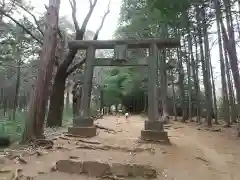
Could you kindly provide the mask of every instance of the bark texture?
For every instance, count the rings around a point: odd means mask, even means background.
[[[37,79],[35,88],[32,94],[29,110],[27,116],[25,128],[22,137],[22,143],[26,143],[30,140],[37,138],[43,138],[43,128],[46,110],[49,94],[49,87],[51,83],[53,69],[54,63],[55,52],[57,44],[57,40],[58,22],[59,14],[60,0],[49,0],[49,6],[47,10],[46,19],[46,28],[44,34],[44,39],[42,49],[40,56],[40,60],[39,67],[37,75]]]

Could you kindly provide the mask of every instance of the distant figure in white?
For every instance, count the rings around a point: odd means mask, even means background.
[[[111,108],[111,111],[112,115],[116,115],[116,107],[117,106],[113,105],[109,108]]]
[[[125,114],[126,121],[128,119],[129,115],[129,113],[127,111]]]

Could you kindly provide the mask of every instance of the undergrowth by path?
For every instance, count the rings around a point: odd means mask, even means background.
[[[22,111],[17,111],[15,120],[12,119],[11,115],[11,111],[9,111],[4,115],[3,111],[1,109],[0,112],[0,137],[2,137],[9,136],[12,142],[19,141],[24,130],[25,122],[26,112]],[[69,126],[72,122],[72,110],[70,109],[68,110],[64,110],[63,117],[63,125]]]

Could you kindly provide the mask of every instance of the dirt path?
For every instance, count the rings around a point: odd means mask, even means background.
[[[98,146],[105,147],[105,149],[98,148],[86,149],[81,147],[97,146],[79,142],[76,138],[64,139],[56,139],[53,149],[43,151],[41,156],[24,156],[28,164],[17,164],[11,160],[7,160],[2,167],[7,168],[21,168],[26,176],[37,177],[35,178],[44,180],[57,179],[59,180],[69,178],[73,179],[94,180],[95,178],[81,176],[55,172],[49,172],[57,160],[65,159],[69,159],[69,157],[73,157],[88,161],[100,161],[110,163],[134,163],[146,165],[150,165],[156,169],[159,175],[157,179],[174,180],[236,180],[240,179],[240,141],[225,132],[212,132],[204,130],[197,130],[197,127],[190,124],[184,124],[176,122],[170,124],[167,127],[172,145],[148,144],[139,142],[138,138],[144,122],[144,118],[140,116],[131,116],[127,122],[123,117],[108,116],[103,119],[96,121],[99,125],[113,129],[117,132],[113,134],[100,129],[97,136],[88,140],[97,142]],[[0,172],[0,179],[7,176]],[[140,180],[142,178],[136,178]]]

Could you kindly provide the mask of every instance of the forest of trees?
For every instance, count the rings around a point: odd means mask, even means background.
[[[167,50],[162,52],[166,62],[167,83],[168,87],[166,87],[169,101],[164,102],[169,104],[166,109],[170,115],[182,115],[183,122],[197,115],[197,122],[200,122],[200,117],[204,116],[208,125],[211,126],[213,122],[218,124],[220,119],[225,120],[225,126],[228,127],[237,122],[239,98],[239,77],[237,53],[237,47],[239,28],[238,20],[239,18],[239,1],[230,1],[226,0],[222,1],[217,0],[213,1],[174,1],[169,2],[164,0],[160,1],[124,0],[121,9],[120,20],[118,29],[116,33],[117,38],[133,38],[177,37],[181,36],[181,48],[174,50]],[[135,71],[132,67],[126,75],[132,78],[126,77],[122,84],[124,90],[129,89],[140,90],[129,86],[139,87],[139,82],[146,91],[146,83],[142,83],[147,77],[147,73],[143,73],[138,67]],[[221,95],[220,100],[216,95],[216,88],[213,69],[211,61],[219,62],[221,73]],[[219,60],[211,56],[211,45],[213,41],[218,41],[219,56]],[[121,83],[126,70],[119,70],[118,75],[115,74],[109,79],[116,83],[117,76]],[[116,93],[119,94],[119,88],[116,88]],[[160,81],[159,86],[162,86]]]
[[[212,123],[219,124],[222,119],[225,127],[229,127],[233,124],[238,123],[238,112],[240,101],[240,80],[238,66],[238,55],[237,51],[240,32],[239,20],[240,16],[240,1],[230,0],[131,0],[122,0],[119,23],[114,36],[115,39],[176,38],[181,38],[181,48],[161,50],[161,57],[165,62],[165,66],[159,68],[159,77],[166,77],[165,79],[159,78],[159,87],[164,87],[165,93],[159,93],[160,104],[159,109],[171,116],[181,116],[181,123],[196,117],[196,122],[201,123],[202,116],[209,127]],[[73,24],[64,17],[59,16],[59,7],[62,2],[49,0],[49,6],[46,6],[46,13],[39,16],[32,13],[34,7],[22,0],[0,0],[0,52],[0,112],[1,128],[10,123],[14,127],[14,131],[20,130],[22,141],[26,142],[30,139],[43,137],[43,126],[57,127],[63,125],[63,115],[65,111],[70,109],[75,116],[77,112],[74,102],[71,109],[69,85],[73,87],[73,103],[75,96],[79,82],[83,73],[83,68],[85,61],[85,51],[79,51],[75,48],[67,49],[67,40],[83,40],[87,31],[87,25],[99,0],[89,0],[89,10],[82,23],[78,22],[76,11],[81,11],[81,3],[74,0],[69,0]],[[147,68],[141,67],[117,67],[110,69],[108,73],[104,73],[104,85],[97,85],[93,92],[93,96],[97,96],[99,89],[103,91],[103,104],[107,106],[121,103],[132,107],[134,101],[136,108],[132,111],[141,112],[146,110],[147,81],[148,75]],[[217,97],[217,92],[215,74],[213,64],[219,64],[221,79],[221,96]],[[110,3],[102,19],[102,22],[92,39],[97,40],[105,20],[110,10]],[[131,51],[131,57],[140,58],[146,55],[146,51],[142,50]],[[212,42],[216,42],[219,54],[217,59],[211,54]],[[16,19],[16,13],[20,13],[24,15]],[[240,137],[240,125],[237,131]],[[24,113],[27,117],[19,117]],[[92,99],[98,102],[98,98]]]

